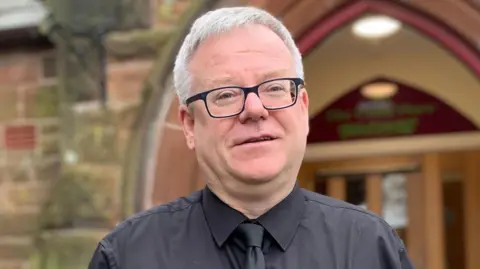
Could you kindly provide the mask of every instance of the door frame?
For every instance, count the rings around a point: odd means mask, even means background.
[[[340,200],[346,200],[347,179],[345,177],[349,175],[365,175],[366,206],[369,211],[381,216],[383,203],[383,193],[382,182],[384,173],[407,172],[407,179],[406,183],[408,224],[405,235],[410,256],[416,268],[445,268],[445,250],[443,206],[443,183],[441,169],[441,153],[426,153],[424,154],[413,154],[389,156],[352,158],[341,160],[320,161],[313,163],[308,162],[304,165],[314,165],[316,169],[306,168],[320,175],[326,180],[326,189],[327,195]]]
[[[464,133],[425,135],[390,138],[385,138],[361,140],[356,140],[340,142],[335,142],[312,144],[308,144],[306,150],[304,158],[306,162],[329,160],[340,160],[378,156],[406,155],[421,154],[432,152],[456,151],[465,150],[480,149],[480,132],[466,132]]]
[[[365,14],[376,13],[392,17],[412,27],[442,46],[471,70],[473,74],[480,78],[480,53],[475,47],[473,43],[448,24],[432,15],[413,7],[395,1],[373,0],[361,0],[357,1],[347,1],[321,17],[308,29],[297,38],[296,42],[303,57],[305,58],[320,46],[331,34]],[[371,156],[382,156],[431,152],[480,148],[480,132],[464,132],[464,133],[430,135],[387,139],[362,140],[340,143],[336,142],[307,145],[305,161],[341,159]]]

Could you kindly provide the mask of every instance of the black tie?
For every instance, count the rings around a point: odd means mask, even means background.
[[[245,262],[244,269],[265,269],[265,263],[264,256],[262,251],[262,247],[264,232],[264,228],[259,225],[251,223],[241,223],[237,228],[240,238],[243,242],[245,244],[246,250]]]

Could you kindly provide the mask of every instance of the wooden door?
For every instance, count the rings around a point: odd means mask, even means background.
[[[416,268],[423,269],[444,269],[444,241],[442,187],[438,153],[417,156],[392,156],[323,162],[316,164],[316,190],[321,193],[363,207],[387,220],[395,229],[405,243]]]

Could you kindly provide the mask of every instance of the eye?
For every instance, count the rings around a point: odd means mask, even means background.
[[[285,91],[285,87],[283,85],[279,84],[273,84],[275,85],[270,85],[267,89],[268,92]]]
[[[216,100],[222,100],[236,97],[237,95],[238,97],[238,93],[234,91],[229,90],[225,90],[218,93],[215,97]]]
[[[271,96],[284,96],[288,91],[284,84],[280,83],[272,83],[268,85],[264,85],[267,86],[261,90],[262,93]]]
[[[241,89],[233,88],[223,88],[225,89],[221,89],[211,92],[207,97],[208,102],[214,104],[218,106],[224,106],[237,103],[241,100],[242,100],[242,93],[243,93]]]

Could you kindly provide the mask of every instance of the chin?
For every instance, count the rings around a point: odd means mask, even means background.
[[[242,181],[247,182],[252,184],[256,183],[261,184],[272,180],[278,176],[282,170],[281,166],[263,165],[259,163],[257,164],[246,164],[232,167],[232,172],[238,176]]]
[[[287,161],[285,154],[276,149],[264,148],[259,149],[255,148],[241,149],[231,152],[234,153],[225,155],[226,163],[233,175],[235,175],[243,181],[252,183],[256,182],[258,183],[267,182],[277,177],[285,168]]]

